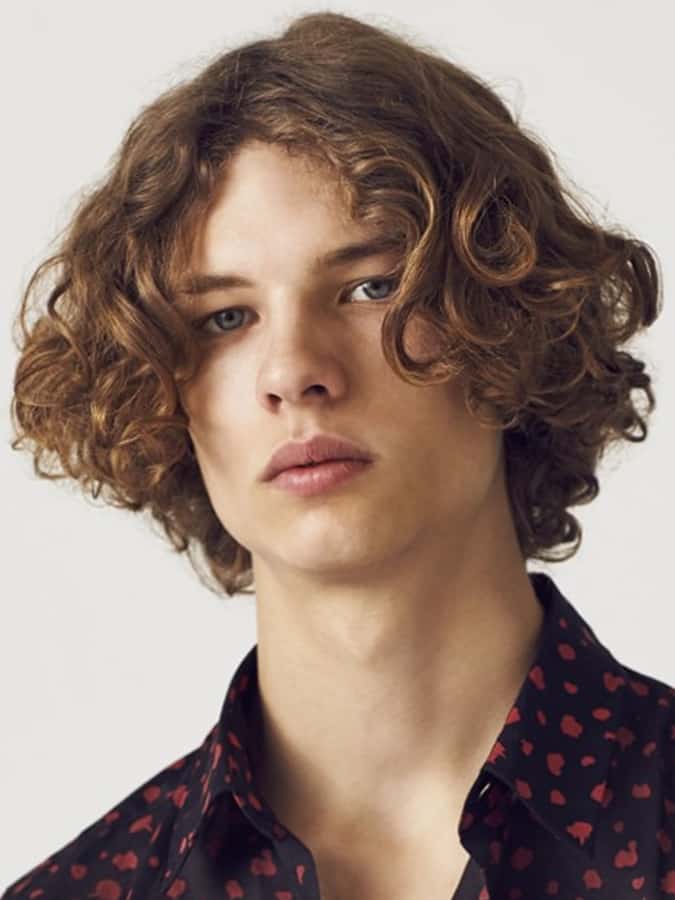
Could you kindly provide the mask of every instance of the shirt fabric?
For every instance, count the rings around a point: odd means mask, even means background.
[[[456,890],[451,899],[452,900],[476,900],[481,894],[481,890],[486,887],[484,873],[474,858],[472,856],[468,861]],[[487,891],[482,895],[487,897]]]
[[[620,664],[546,573],[527,573],[545,613],[534,660],[495,741],[466,798],[458,826],[459,840],[472,857],[455,895],[448,886],[448,900],[661,900],[675,896],[675,727],[673,686]],[[308,847],[279,821],[258,789],[251,765],[255,734],[251,729],[251,710],[258,697],[257,644],[244,656],[231,680],[218,721],[199,746],[149,779],[94,823],[7,888],[2,897],[50,900],[138,900],[148,898],[181,898],[185,900],[320,900],[320,891],[314,859]],[[425,897],[425,872],[420,870],[418,898]]]

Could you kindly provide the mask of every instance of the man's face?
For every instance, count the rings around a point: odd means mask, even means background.
[[[268,568],[346,581],[364,571],[388,570],[392,557],[414,549],[416,543],[444,536],[459,553],[473,520],[492,500],[501,460],[501,433],[480,426],[465,408],[459,380],[421,388],[405,383],[388,367],[380,346],[381,323],[392,300],[383,283],[372,283],[392,272],[398,261],[396,250],[338,267],[315,270],[315,261],[330,250],[378,235],[347,218],[345,204],[332,178],[271,145],[253,143],[240,148],[195,241],[191,272],[235,273],[249,279],[254,286],[222,289],[196,297],[190,316],[194,323],[227,307],[237,307],[205,323],[203,359],[196,377],[182,390],[182,402],[190,419],[189,430],[210,501],[224,528],[241,544]],[[288,439],[304,439],[318,432],[332,432],[357,442],[378,457],[365,471],[324,493],[305,498],[258,479],[273,450]],[[422,345],[422,329],[407,329],[406,346],[412,356]]]

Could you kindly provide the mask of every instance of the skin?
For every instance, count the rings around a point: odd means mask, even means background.
[[[285,826],[315,849],[378,845],[402,849],[420,846],[432,834],[455,839],[463,801],[495,741],[535,655],[543,614],[519,552],[505,485],[501,432],[478,423],[463,401],[461,379],[424,387],[407,385],[388,366],[380,348],[380,325],[390,299],[368,281],[388,274],[397,258],[391,253],[317,273],[311,269],[318,255],[374,233],[347,217],[343,199],[330,174],[271,145],[252,143],[240,148],[196,237],[191,270],[239,272],[257,284],[197,296],[191,317],[200,318],[232,304],[248,309],[207,325],[211,333],[198,374],[182,391],[195,451],[212,505],[224,528],[251,551],[255,576],[260,704],[255,718],[265,734],[254,763],[263,794]],[[332,492],[305,499],[256,480],[274,449],[289,438],[302,439],[318,431],[332,431],[356,440],[378,456],[368,470]],[[426,334],[416,329],[412,349],[425,347]]]

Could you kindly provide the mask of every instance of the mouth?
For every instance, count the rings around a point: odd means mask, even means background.
[[[309,497],[322,494],[339,486],[357,476],[371,467],[371,461],[348,458],[334,458],[312,463],[302,463],[280,471],[270,483],[276,487],[304,497]]]
[[[295,465],[286,469],[282,470],[282,472],[293,471],[298,469],[315,468],[327,464],[335,463],[357,461],[351,458],[345,457],[336,458],[327,458],[319,461],[302,463],[295,464]]]
[[[329,463],[349,463],[358,460],[371,460],[373,455],[351,440],[332,433],[318,433],[302,442],[289,440],[275,451],[260,476],[260,480],[265,481],[272,480],[284,471],[299,471],[309,468],[319,469]]]

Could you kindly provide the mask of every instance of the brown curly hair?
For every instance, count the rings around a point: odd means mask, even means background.
[[[200,340],[175,302],[197,227],[213,200],[216,185],[234,152],[251,138],[281,145],[294,154],[327,165],[345,192],[353,216],[397,235],[405,251],[399,290],[383,322],[382,353],[401,378],[418,385],[442,382],[463,373],[466,403],[485,425],[502,430],[508,492],[522,558],[556,562],[573,556],[581,542],[581,526],[567,507],[592,501],[599,491],[595,467],[608,446],[621,440],[643,441],[648,431],[630,392],[644,390],[650,414],[656,404],[644,363],[619,347],[658,317],[661,278],[655,253],[623,230],[602,227],[561,183],[545,145],[518,123],[488,84],[419,43],[345,15],[324,11],[297,17],[280,35],[231,49],[142,109],[129,128],[106,174],[81,200],[54,253],[37,267],[26,287],[18,317],[22,330],[12,404],[16,450],[28,439],[36,475],[52,479],[69,477],[111,505],[152,514],[177,552],[185,551],[202,583],[217,594],[252,593],[252,555],[225,531],[210,502],[194,453],[179,389],[199,368]],[[411,315],[421,316],[439,337],[439,354],[423,363],[406,355],[402,333]],[[30,299],[47,298],[31,327],[26,323]],[[62,468],[39,468],[44,454]],[[37,290],[48,273],[55,277],[48,290]],[[194,553],[201,552],[208,568],[202,572]]]

